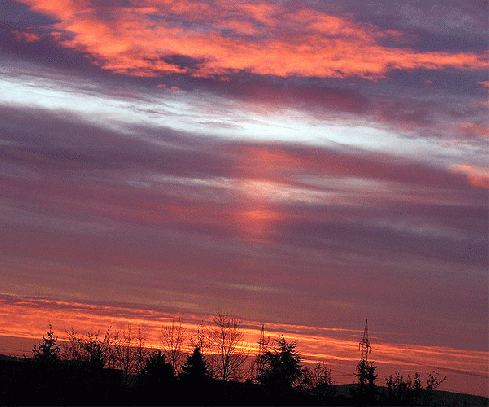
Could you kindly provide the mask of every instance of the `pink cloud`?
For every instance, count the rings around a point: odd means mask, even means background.
[[[483,124],[471,123],[462,123],[461,126],[461,131],[464,136],[468,138],[482,139],[489,139],[489,126]]]
[[[53,27],[61,45],[90,54],[103,69],[138,76],[156,76],[167,73],[187,73],[195,76],[224,75],[242,70],[262,75],[332,77],[356,76],[373,79],[383,77],[390,69],[443,69],[450,66],[459,69],[485,69],[488,65],[487,58],[476,53],[420,52],[412,49],[383,47],[379,42],[383,37],[396,38],[403,34],[392,30],[383,31],[371,24],[359,23],[349,18],[329,15],[306,8],[292,10],[282,6],[258,2],[247,4],[219,1],[211,7],[203,1],[160,1],[148,0],[127,6],[106,8],[88,0],[21,0],[34,10],[52,16],[59,21]],[[180,66],[164,59],[174,55],[186,55],[200,62],[195,66]]]
[[[40,37],[39,35],[33,32],[27,31],[22,32],[15,30],[17,31],[13,31],[14,34],[18,42],[19,41],[24,41],[30,43],[32,43],[39,42],[41,38]]]
[[[489,189],[489,172],[485,169],[475,167],[468,165],[461,164],[459,165],[454,165],[450,166],[450,171],[454,173],[461,173],[466,175],[468,183],[474,186],[482,188]]]

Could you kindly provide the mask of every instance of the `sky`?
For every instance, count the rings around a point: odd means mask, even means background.
[[[0,337],[38,338],[50,321],[61,332],[71,324],[86,330],[129,321],[147,326],[149,334],[178,314],[191,328],[221,311],[243,319],[252,344],[263,323],[271,332],[297,340],[310,360],[323,360],[331,364],[339,382],[354,379],[340,376],[359,359],[358,344],[368,317],[373,353],[383,377],[402,369],[434,369],[450,376],[443,389],[487,395],[489,382],[488,171],[488,34],[489,8],[487,0],[446,1],[359,1],[90,0],[2,0],[0,8]]]

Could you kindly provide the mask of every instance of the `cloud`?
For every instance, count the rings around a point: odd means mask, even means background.
[[[479,168],[475,168],[469,165],[460,164],[458,165],[454,165],[450,166],[450,170],[454,173],[461,173],[467,175],[467,180],[471,185],[482,188],[489,189],[489,172],[485,169]]]
[[[434,187],[441,187],[447,185],[463,188],[463,177],[456,177],[445,170],[405,159],[397,159],[391,155],[352,149],[328,148],[313,146],[306,146],[294,143],[263,143],[259,144],[243,143],[241,147],[243,160],[240,164],[245,172],[250,172],[255,178],[268,177],[278,179],[288,172],[293,171],[296,179],[300,179],[300,175],[334,176],[360,178],[396,182]]]
[[[210,294],[224,289],[208,280],[227,279],[227,289],[250,286],[275,287],[280,293],[307,292],[324,285],[322,278],[311,286],[312,277],[294,284],[293,270],[302,270],[306,258],[321,259],[328,253],[336,253],[324,267],[336,267],[347,259],[355,263],[381,255],[384,259],[394,253],[411,258],[422,258],[429,263],[463,264],[476,270],[487,261],[482,250],[487,236],[483,220],[487,216],[483,191],[471,187],[463,174],[389,155],[342,147],[329,148],[288,143],[259,143],[202,138],[194,134],[140,126],[136,134],[151,134],[167,142],[151,144],[145,139],[91,125],[74,116],[69,119],[34,109],[2,108],[4,127],[0,172],[3,188],[1,221],[7,231],[0,246],[5,255],[58,261],[61,275],[65,275],[63,263],[87,269],[76,280],[61,278],[65,290],[91,295],[84,287],[84,278],[98,270],[103,281],[122,298],[130,295],[125,285],[137,278],[140,292],[133,295],[145,301],[158,295],[146,281],[170,270],[176,271],[161,282],[165,290],[192,293],[190,298],[177,296],[178,302],[202,304]],[[120,271],[121,286],[113,281],[111,267],[139,268],[146,277]],[[291,257],[266,260],[271,246],[295,254]],[[200,290],[182,276],[206,279],[208,294]],[[281,286],[274,283],[286,265],[292,270]],[[238,289],[242,303],[257,291]],[[42,116],[43,127],[35,126]]]
[[[483,124],[471,123],[462,123],[461,128],[463,135],[468,138],[472,138],[481,140],[485,140],[489,139],[489,126]]]
[[[231,137],[271,139],[296,139],[299,134],[310,142],[327,138],[345,144],[359,144],[387,148],[392,152],[400,148],[415,148],[416,152],[432,147],[431,155],[446,143],[479,146],[480,138],[461,130],[461,123],[478,123],[485,126],[485,90],[479,83],[485,76],[479,72],[459,71],[442,72],[419,69],[409,71],[391,70],[385,78],[376,82],[333,78],[283,78],[245,73],[230,74],[225,82],[202,78],[190,78],[188,74],[157,78],[119,76],[98,70],[80,54],[68,49],[56,48],[51,37],[44,34],[39,43],[27,43],[20,60],[6,62],[5,78],[7,90],[1,97],[6,103],[47,108],[53,111],[57,109],[120,129],[121,125],[128,129],[127,123],[133,124],[133,135],[138,131],[136,123],[159,123],[184,132],[191,130],[204,134]],[[36,86],[27,86],[15,72],[23,72]],[[376,127],[376,133],[364,138],[364,126]],[[41,65],[20,63],[21,59],[30,60],[33,55]],[[13,52],[18,48],[11,32],[12,44],[6,48]],[[180,54],[172,61],[181,65],[186,60]],[[47,69],[45,64],[67,69]],[[180,86],[184,91],[170,90]],[[397,143],[392,143],[393,137],[397,138]],[[196,64],[188,59],[187,64]]]
[[[392,69],[444,69],[448,67],[459,69],[482,70],[488,66],[483,55],[472,52],[419,52],[413,49],[380,46],[380,39],[401,36],[400,32],[380,30],[372,24],[357,22],[349,18],[319,12],[306,6],[290,9],[283,5],[262,3],[246,5],[218,1],[211,7],[204,1],[168,1],[164,3],[148,0],[142,3],[121,5],[111,3],[111,7],[92,1],[23,0],[31,9],[57,19],[52,34],[62,46],[89,54],[95,63],[105,70],[137,76],[157,76],[170,73],[188,74],[198,77],[232,74],[241,70],[262,75],[291,76],[380,78]],[[174,60],[174,55],[179,55],[178,61]]]
[[[13,31],[12,32],[16,37],[17,41],[24,41],[30,43],[32,43],[39,42],[41,38],[38,34],[32,32],[24,31],[26,32]]]
[[[230,77],[224,85],[218,83],[208,88],[228,97],[233,97],[250,103],[261,104],[266,108],[273,109],[278,109],[284,106],[295,109],[307,111],[320,117],[330,115],[334,112],[360,114],[368,113],[372,108],[370,99],[357,90],[349,88],[343,84],[336,82],[329,83],[312,79],[305,81],[298,78],[270,78],[242,73]]]

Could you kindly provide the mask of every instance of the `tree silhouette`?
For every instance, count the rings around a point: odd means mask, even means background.
[[[357,365],[357,373],[354,374],[358,379],[359,387],[359,391],[354,393],[355,396],[362,399],[366,404],[374,402],[376,397],[377,392],[375,382],[378,376],[375,372],[376,371],[376,367],[373,362],[369,362],[363,358]]]
[[[390,375],[386,380],[387,392],[387,402],[391,405],[432,405],[434,393],[434,390],[444,382],[447,378],[446,376],[441,379],[439,378],[439,374],[433,371],[427,375],[426,386],[425,391],[422,386],[420,375],[416,372],[414,376],[414,380],[408,375],[406,380],[400,373],[396,372],[394,376]]]
[[[221,364],[216,370],[219,379],[228,378],[228,380],[214,380],[209,365],[209,355],[203,356],[202,348],[196,345],[177,375],[164,351],[145,349],[141,330],[131,330],[130,326],[119,333],[113,334],[108,330],[104,336],[94,333],[78,336],[73,329],[67,333],[69,339],[61,344],[62,354],[50,323],[49,328],[38,345],[33,347],[33,358],[11,358],[0,355],[0,405],[70,405],[74,404],[131,405],[319,405],[456,405],[487,405],[487,398],[466,395],[462,398],[452,399],[450,393],[434,391],[447,379],[433,371],[426,376],[426,388],[423,388],[419,374],[405,378],[399,372],[385,379],[386,388],[376,388],[377,368],[372,361],[362,360],[357,364],[356,375],[359,383],[349,386],[350,396],[332,383],[331,372],[324,363],[311,367],[304,366],[295,342],[288,342],[283,336],[272,341],[265,337],[264,327],[259,341],[259,351],[253,372],[258,372],[244,381],[233,381],[232,365]],[[193,343],[205,344],[207,352],[213,349],[210,342],[214,335],[214,350],[222,350],[216,344],[221,344],[223,351],[217,355],[226,363],[225,357],[240,351],[239,321],[218,313],[214,329],[200,327]],[[173,321],[172,330],[178,329],[178,325]]]
[[[29,369],[27,376],[22,379],[26,381],[26,386],[29,390],[30,395],[34,400],[39,399],[44,404],[60,404],[62,398],[60,381],[61,375],[60,366],[60,348],[57,344],[57,339],[54,335],[51,324],[49,323],[49,329],[43,337],[42,342],[33,347],[33,363],[27,364]]]
[[[143,367],[138,376],[138,384],[141,389],[147,392],[153,391],[169,385],[175,380],[175,373],[171,364],[166,361],[165,355],[159,350],[153,352],[146,356]]]
[[[182,355],[182,347],[184,343],[185,339],[185,333],[186,329],[184,328],[180,319],[177,320],[173,319],[171,325],[163,328],[161,335],[161,340],[163,347],[164,352],[166,356],[168,363],[170,363],[174,371],[177,372],[180,366],[179,362]]]
[[[420,403],[422,387],[420,376],[418,372],[415,372],[413,384],[413,401],[416,406]]]
[[[60,349],[57,345],[57,337],[55,337],[52,328],[52,324],[49,324],[49,331],[47,331],[46,336],[43,336],[43,342],[38,345],[34,345],[33,351],[34,359],[41,362],[50,363],[58,362],[59,358]]]
[[[89,332],[84,336],[78,335],[72,327],[71,331],[67,331],[68,339],[63,345],[63,350],[62,355],[63,359],[80,361],[81,362],[87,362],[92,370],[100,370],[109,365],[113,364],[113,351],[112,347],[113,339],[109,328],[102,339],[97,331],[97,333]]]
[[[126,328],[116,335],[114,342],[112,346],[114,361],[114,367],[122,370],[123,374],[124,385],[131,383],[132,379],[139,373],[142,368],[146,352],[144,345],[144,337],[141,328],[138,328],[136,336],[129,324]]]
[[[219,312],[213,319],[215,327],[210,333],[210,339],[216,353],[217,361],[214,367],[214,372],[220,380],[226,381],[230,379],[237,379],[239,376],[239,370],[246,360],[248,355],[239,352],[243,342],[243,335],[241,331],[241,321],[238,319]]]
[[[440,380],[439,375],[437,372],[433,371],[428,374],[426,384],[427,382],[425,395],[423,402],[424,405],[429,405],[432,403],[433,395],[434,390],[442,384],[447,378],[447,376],[445,376],[441,379]]]
[[[196,334],[190,337],[190,343],[194,349],[198,347],[201,351],[201,353],[207,353],[204,351],[210,349],[211,346],[209,338],[210,334],[208,329],[202,321],[197,328]]]
[[[357,373],[354,375],[358,377],[359,384],[364,387],[370,386],[374,386],[377,375],[375,374],[376,366],[374,366],[373,362],[369,362],[365,360],[361,360],[357,366]]]
[[[188,356],[186,362],[182,366],[182,371],[179,376],[182,380],[194,383],[200,383],[205,381],[210,378],[208,371],[207,365],[200,350],[200,348],[196,347],[191,355]]]
[[[391,403],[395,403],[401,405],[414,402],[413,397],[413,390],[412,392],[413,383],[409,375],[405,381],[403,377],[400,373],[396,372],[394,376],[390,375],[388,379],[386,378],[387,393],[388,401]]]
[[[426,391],[432,391],[434,390],[442,384],[447,378],[447,376],[445,376],[441,379],[439,379],[439,375],[437,372],[433,371],[428,374]]]
[[[283,337],[274,341],[275,343],[273,348],[258,356],[260,360],[257,381],[261,384],[276,390],[284,391],[292,389],[295,382],[302,377],[303,371],[301,363],[302,358],[297,351],[295,342],[287,342]]]
[[[322,399],[331,398],[335,392],[332,387],[333,383],[331,372],[324,363],[317,363],[313,369],[306,367],[303,368],[303,373],[299,387],[302,391]]]

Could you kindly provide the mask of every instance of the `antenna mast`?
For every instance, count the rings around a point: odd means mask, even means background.
[[[265,328],[263,324],[262,325],[261,332],[259,342],[258,340],[258,345],[259,345],[257,357],[254,364],[254,369],[256,369],[256,373],[261,374],[264,367],[264,362],[263,357],[266,351],[266,349],[268,342],[265,337]]]
[[[361,352],[361,360],[367,361],[368,357],[368,354],[371,353],[371,346],[368,337],[368,333],[367,318],[366,320],[365,328],[364,332],[363,337],[359,344],[359,349]]]
[[[259,354],[263,354],[265,353],[267,344],[267,340],[265,338],[265,328],[263,323],[262,325],[261,332],[259,341],[258,342],[259,348],[258,352]]]

